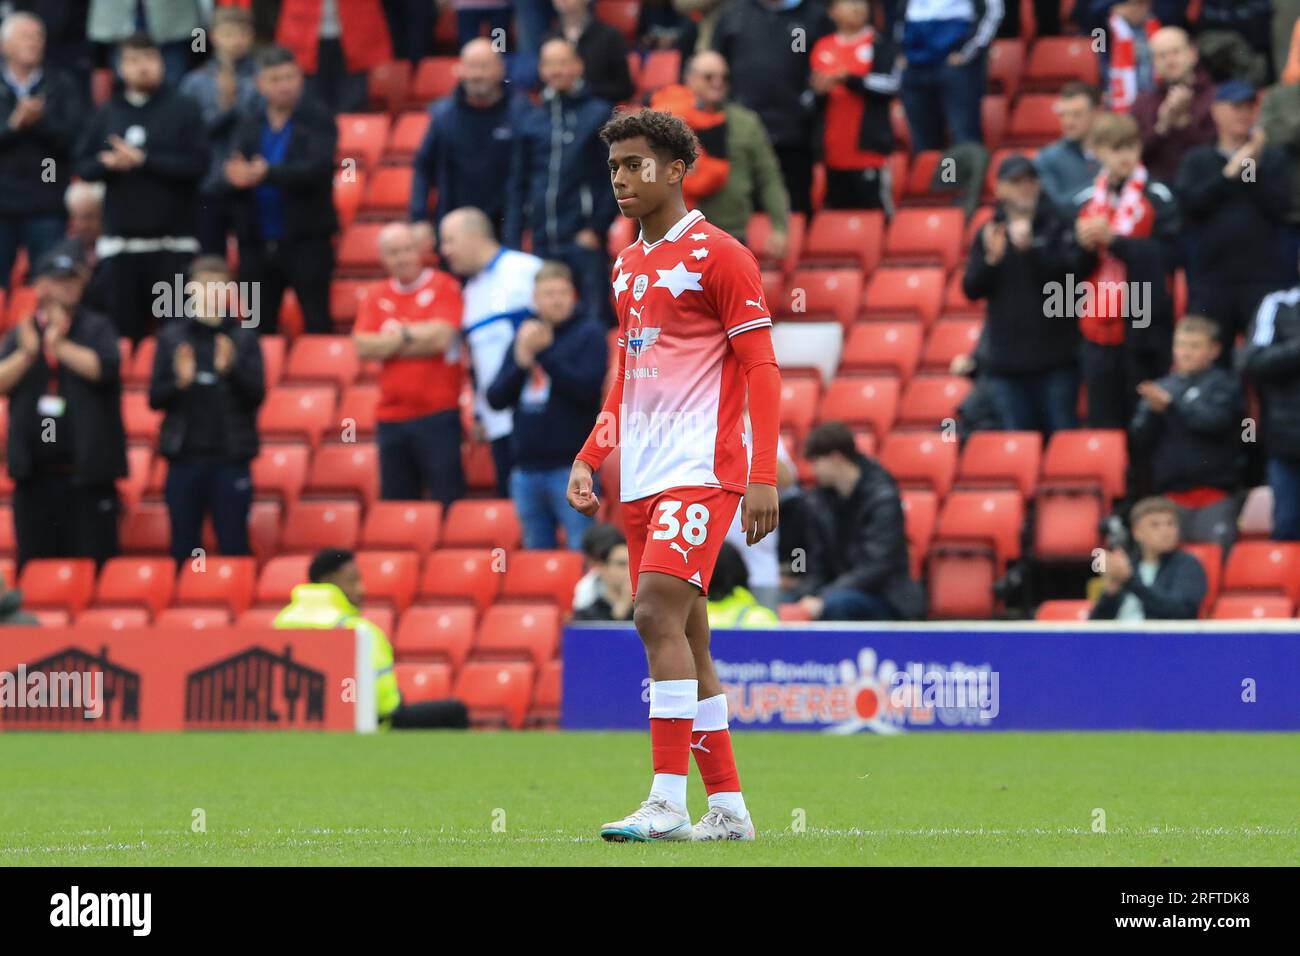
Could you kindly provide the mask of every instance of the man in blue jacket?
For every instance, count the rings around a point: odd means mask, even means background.
[[[523,528],[524,548],[555,549],[557,522],[565,527],[567,547],[577,550],[592,519],[567,506],[566,495],[571,463],[583,445],[600,412],[608,349],[604,329],[593,319],[574,316],[575,290],[570,270],[563,262],[547,261],[536,275],[534,298],[537,317],[521,322],[512,348],[506,353],[501,369],[487,391],[488,402],[495,410],[514,409],[513,448],[516,466],[511,475],[510,490]]]
[[[532,252],[542,258],[562,261],[572,269],[584,313],[608,326],[614,325],[609,286],[610,265],[606,248],[606,234],[617,213],[605,160],[608,151],[599,138],[599,131],[612,114],[611,104],[590,94],[582,80],[582,62],[572,42],[557,37],[543,44],[539,70],[544,87],[540,104],[528,111],[516,133],[506,193],[503,243],[518,250],[524,229],[531,230]]]

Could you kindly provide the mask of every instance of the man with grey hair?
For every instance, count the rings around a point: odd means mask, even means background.
[[[4,57],[0,88],[0,208],[0,290],[9,288],[10,274],[19,248],[26,247],[29,262],[36,263],[64,234],[63,193],[71,179],[73,147],[82,103],[71,78],[45,64],[45,29],[42,20],[30,13],[14,12],[0,24],[0,49]]]

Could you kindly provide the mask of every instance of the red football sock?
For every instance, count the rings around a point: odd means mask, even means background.
[[[654,772],[658,774],[671,774],[686,776],[689,772],[689,755],[691,746],[693,718],[650,718],[651,738]]]
[[[729,729],[712,731],[695,731],[691,737],[690,748],[701,774],[708,795],[720,792],[740,792],[741,788],[733,752]]]

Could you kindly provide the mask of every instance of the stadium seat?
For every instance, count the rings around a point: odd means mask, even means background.
[[[36,308],[37,301],[35,288],[29,285],[18,285],[13,287],[9,295],[6,310],[5,328],[11,328],[32,314]]]
[[[1023,503],[1018,492],[987,492],[953,491],[944,503],[929,556],[929,617],[937,619],[983,619],[991,616],[994,609],[993,584],[1008,562],[1020,554],[1019,538],[1023,520]]]
[[[128,355],[123,355],[120,367],[120,372],[124,386],[147,388],[151,378],[156,350],[156,338],[148,337],[141,340]]]
[[[456,679],[452,695],[464,702],[469,710],[471,722],[476,725],[505,725],[512,728],[522,727],[532,693],[535,669],[533,664],[524,662],[471,661],[461,669]]]
[[[39,626],[45,628],[57,628],[69,626],[72,622],[72,616],[66,609],[56,608],[26,608],[36,618]]]
[[[577,550],[520,550],[509,556],[500,598],[510,600],[526,600],[548,599],[553,601],[561,613],[567,615],[570,610],[575,586],[584,573],[582,553]]]
[[[1205,572],[1207,581],[1207,592],[1200,609],[1201,617],[1207,616],[1218,597],[1223,573],[1222,547],[1216,543],[1181,543],[1180,548],[1196,557]]]
[[[258,432],[264,441],[305,441],[313,446],[319,443],[325,430],[339,428],[335,412],[336,398],[333,387],[309,386],[278,386],[270,390],[258,413]]]
[[[14,588],[17,584],[17,576],[15,568],[15,562],[14,558],[4,557],[0,559],[0,583],[2,581],[6,588]]]
[[[1287,619],[1293,616],[1295,606],[1293,601],[1287,597],[1279,595],[1244,595],[1234,594],[1220,597],[1215,603],[1210,618],[1218,620],[1260,619]]]
[[[877,457],[879,462],[901,487],[931,489],[940,498],[946,496],[952,485],[957,466],[958,446],[956,440],[946,440],[939,434],[894,432],[885,437]]]
[[[869,274],[879,263],[885,228],[884,212],[879,210],[822,210],[812,218],[800,254],[800,262],[803,267],[816,266],[852,266],[861,269],[864,274]]]
[[[987,80],[990,90],[995,88],[1010,99],[1014,99],[1019,87],[1020,77],[1025,67],[1025,50],[1022,40],[1017,38],[995,40],[989,47]]]
[[[174,586],[176,570],[174,562],[169,558],[136,558],[121,557],[108,560],[101,569],[97,583],[94,604],[103,607],[143,607],[152,617],[169,604]]]
[[[142,501],[127,512],[120,529],[120,550],[125,555],[151,555],[168,554],[171,544],[170,516],[166,505],[160,501]]]
[[[1096,494],[1086,489],[1070,488],[1039,488],[1035,507],[1034,534],[1034,554],[1039,561],[1075,561],[1087,559],[1103,544],[1099,525],[1108,510]]]
[[[904,384],[916,371],[922,348],[923,328],[919,322],[892,322],[858,321],[851,327],[839,367],[842,372],[889,372],[897,376]]]
[[[23,592],[23,605],[28,608],[61,609],[76,615],[90,604],[95,582],[95,566],[93,560],[85,558],[70,559],[35,559],[27,561],[18,577],[17,588]]]
[[[678,83],[681,72],[681,55],[677,49],[662,49],[649,52],[645,58],[637,78],[637,90],[640,95],[647,96],[666,86]]]
[[[150,622],[149,613],[142,607],[97,607],[85,610],[75,616],[74,623],[77,628],[105,629],[118,631],[143,629],[148,627]]]
[[[367,188],[368,177],[366,172],[345,168],[334,173],[332,191],[333,201],[341,229],[347,229],[357,217]],[[280,318],[285,328],[301,329],[303,325],[301,309],[293,290],[286,290],[282,303]]]
[[[403,703],[415,703],[447,699],[450,695],[452,680],[451,668],[443,663],[397,663],[394,667],[394,674]]]
[[[1039,432],[989,431],[972,433],[968,438],[960,458],[956,481],[960,488],[1000,488],[1013,487],[1028,499],[1036,490],[1042,452],[1042,436]]]
[[[452,503],[446,514],[443,529],[442,546],[454,548],[477,547],[503,548],[507,550],[514,550],[520,547],[522,536],[521,527],[515,511],[513,501],[509,499],[495,499],[481,500],[461,499]]]
[[[371,284],[372,280],[352,279],[336,279],[330,282],[330,315],[336,325],[349,326],[355,322],[360,297]]]
[[[336,266],[336,276],[358,278],[362,277],[377,278],[383,276],[383,270],[379,257],[377,242],[379,233],[384,227],[385,223],[373,222],[354,222],[343,230],[337,249]]]
[[[412,161],[424,138],[430,121],[430,115],[426,110],[401,112],[393,124],[384,158],[393,162],[408,163]]]
[[[527,657],[537,666],[555,657],[559,649],[560,619],[558,610],[550,604],[496,604],[488,609],[480,622],[473,652],[475,658],[512,658]]]
[[[1272,488],[1266,485],[1251,488],[1247,495],[1238,519],[1239,540],[1257,540],[1268,539],[1272,532],[1273,496]]]
[[[0,555],[11,559],[16,553],[16,536],[13,521],[12,507],[6,504],[0,507]],[[0,583],[0,590],[12,585],[12,581],[6,580]]]
[[[385,221],[404,219],[411,200],[413,170],[408,166],[381,166],[369,177],[360,209],[360,215],[363,220],[375,219]]]
[[[341,390],[350,386],[358,376],[360,363],[355,347],[348,336],[307,334],[295,339],[289,351],[284,370],[284,384],[305,385],[328,383]]]
[[[496,555],[488,549],[458,549],[446,548],[432,552],[425,561],[420,583],[419,596],[421,602],[432,601],[447,603],[463,604],[467,599],[472,601],[481,613],[496,599],[507,566],[503,555]]]
[[[259,606],[273,606],[280,609],[289,602],[293,588],[299,585],[308,583],[308,571],[311,555],[283,555],[274,557],[262,567],[257,583],[255,594],[255,603]],[[241,618],[246,611],[240,613]]]
[[[926,339],[920,365],[923,370],[944,373],[950,370],[954,358],[963,355],[972,355],[976,350],[983,322],[978,318],[958,318],[942,317],[932,326]]]
[[[156,447],[163,414],[149,407],[147,391],[127,390],[122,395],[122,412],[123,422],[128,442]]]
[[[418,104],[427,104],[445,96],[454,90],[457,84],[456,71],[458,58],[450,56],[432,56],[421,59],[416,67],[410,93]]]
[[[462,445],[462,469],[467,488],[473,492],[486,492],[495,493],[497,488],[496,471],[490,443],[484,442],[464,441]]]
[[[769,300],[769,308],[775,306],[777,317],[794,321],[819,321],[834,320],[846,329],[857,316],[862,292],[862,274],[855,269],[808,269],[800,268],[791,275],[785,295],[778,306]]]
[[[768,241],[771,230],[770,217],[765,213],[753,213],[748,222],[746,230],[746,242],[764,270],[775,270],[781,273],[793,271],[800,257],[806,231],[806,221],[803,213],[790,213],[787,218],[787,246],[785,254],[780,260],[774,259],[767,253]],[[769,303],[778,303],[779,297],[767,296]]]
[[[884,261],[888,264],[938,264],[946,271],[956,265],[962,254],[961,243],[964,220],[962,212],[955,208],[900,209],[891,221],[885,238]]]
[[[954,433],[957,409],[973,387],[970,379],[960,376],[945,375],[941,376],[920,375],[911,379],[905,388],[899,407],[897,426],[901,428],[944,429]]]
[[[380,487],[379,464],[377,446],[372,442],[325,443],[313,454],[306,483],[302,493],[303,498],[320,497],[352,497],[366,507],[378,498]]]
[[[167,628],[199,630],[230,627],[232,621],[230,612],[224,608],[214,607],[171,607],[160,612],[153,622],[157,628]]]
[[[1034,620],[1041,621],[1067,622],[1074,621],[1088,621],[1092,604],[1086,600],[1061,600],[1046,600],[1039,605]]]
[[[337,410],[338,418],[341,426],[346,429],[351,425],[356,439],[369,440],[375,436],[377,429],[377,408],[380,396],[379,386],[372,384],[357,384],[349,387],[343,392]]]
[[[1057,37],[1039,37],[1031,48],[1022,78],[1022,86],[1025,91],[1058,91],[1066,82],[1079,81],[1095,86],[1099,84],[1100,73],[1098,55],[1093,51],[1091,38],[1076,36],[1061,36]]]
[[[454,669],[459,669],[467,659],[474,644],[478,613],[473,605],[426,606],[416,605],[408,608],[400,617],[394,636],[394,652],[398,661],[417,661],[446,660]]]
[[[268,607],[252,607],[243,612],[235,619],[234,626],[241,631],[253,629],[272,628],[274,619],[278,615],[280,607]],[[287,603],[287,599],[280,604]]]
[[[886,377],[869,377],[850,376],[837,378],[827,389],[818,407],[817,422],[841,421],[847,424],[869,426],[878,441],[891,429],[898,409],[899,384],[897,379]]]
[[[402,108],[409,98],[411,81],[413,71],[411,61],[404,59],[396,59],[376,65],[370,69],[367,80],[367,89],[369,105],[373,110],[392,113]]]
[[[284,336],[277,334],[260,334],[259,339],[262,355],[265,386],[268,390],[279,384],[282,376],[287,348],[286,340]]]
[[[938,496],[930,489],[901,489],[900,494],[909,553],[911,574],[916,581],[922,578],[924,565],[936,525],[938,509]]]
[[[251,605],[257,582],[256,559],[246,556],[206,556],[200,570],[192,560],[182,563],[177,579],[173,598],[174,604],[192,607],[217,607],[226,609],[232,614],[238,614]]]
[[[527,717],[529,725],[552,726],[558,723],[562,699],[562,660],[556,659],[544,663],[538,670],[533,697]]]
[[[773,346],[778,365],[784,374],[797,370],[814,369],[825,383],[834,378],[836,370],[840,365],[844,334],[843,326],[836,322],[816,323],[792,322],[776,322],[772,330]]]
[[[369,550],[410,550],[422,556],[435,546],[439,538],[442,516],[442,505],[437,502],[413,501],[374,501],[366,510],[360,536],[360,547]]]
[[[399,616],[407,609],[414,598],[418,584],[419,556],[407,551],[361,551],[356,554],[356,561],[365,586],[367,603],[387,605]]]
[[[1005,132],[1009,108],[1009,98],[1002,95],[984,95],[981,99],[981,122],[983,142],[987,150],[993,150],[999,147]]]
[[[1056,94],[1031,93],[1019,96],[1012,107],[1006,133],[1003,142],[1004,146],[1013,150],[1017,147],[1040,146],[1056,139],[1060,134],[1060,123],[1055,111]],[[998,163],[997,152],[991,163]],[[990,172],[996,173],[995,166],[990,165]]]
[[[1127,467],[1126,437],[1123,430],[1072,429],[1055,432],[1047,445],[1042,464],[1041,484],[1046,487],[1084,487],[1096,489],[1104,498],[1107,505],[1124,493],[1125,471]]]
[[[963,238],[963,248],[968,250],[973,246],[976,236],[984,225],[990,221],[995,211],[995,205],[979,205],[970,218],[966,225]],[[964,273],[964,269],[953,270],[952,278],[959,292]],[[984,302],[972,303],[962,295],[959,302],[963,302],[978,310],[982,313]],[[945,308],[947,308],[948,300],[952,296],[945,296]]]
[[[282,551],[288,553],[315,552],[323,548],[354,549],[359,535],[360,523],[360,506],[356,501],[332,499],[328,500],[300,500],[289,507],[285,517],[280,546]]]
[[[1300,542],[1242,541],[1235,544],[1229,552],[1223,574],[1222,593],[1227,594],[1239,592],[1261,592],[1282,593],[1294,603],[1300,600]]]
[[[356,113],[352,114],[339,114],[336,119],[338,134],[335,159],[340,164],[352,159],[360,169],[369,169],[378,165],[388,134],[391,119],[384,113]]]
[[[117,479],[117,489],[123,508],[129,510],[141,499],[149,483],[154,461],[153,449],[141,445],[132,445],[127,447],[127,477]],[[4,522],[0,522],[1,528]]]
[[[783,603],[778,605],[778,616],[780,621],[787,623],[795,623],[811,621],[812,618],[809,612],[801,605],[797,603],[789,602],[791,603]]]
[[[249,516],[249,542],[254,555],[259,562],[264,562],[279,551],[281,520],[284,509],[279,501],[262,501],[254,500],[251,506]],[[208,536],[210,554],[216,551],[214,536]]]
[[[306,482],[310,458],[310,448],[305,444],[264,444],[250,466],[255,496],[260,498],[274,497],[287,506],[297,501]]]
[[[863,306],[866,318],[873,321],[891,319],[920,319],[927,328],[934,323],[939,314],[943,298],[944,274],[942,268],[896,268],[882,267],[874,272],[866,286],[863,295]]]
[[[787,428],[795,434],[796,444],[801,445],[804,437],[814,421],[821,392],[820,384],[814,379],[783,379],[780,409],[780,422],[782,429]]]
[[[629,48],[636,48],[638,39],[638,26],[642,3],[638,0],[597,0],[592,7],[594,18],[617,29]]]

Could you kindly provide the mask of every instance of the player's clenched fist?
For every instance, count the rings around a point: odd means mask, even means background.
[[[577,459],[572,467],[567,490],[567,500],[571,507],[583,515],[590,516],[594,515],[599,507],[599,499],[593,491],[593,476],[591,468],[586,462]]]
[[[776,487],[771,485],[750,483],[744,496],[741,507],[742,523],[745,531],[747,544],[751,546],[757,543],[777,528],[779,516],[779,501]]]

